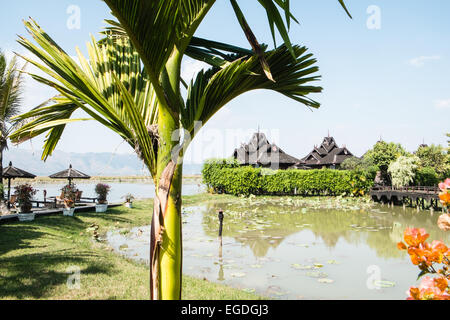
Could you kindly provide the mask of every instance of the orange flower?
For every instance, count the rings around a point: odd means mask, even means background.
[[[434,285],[442,292],[443,292],[447,289],[448,285],[448,280],[442,277],[439,277],[434,279]]]
[[[450,190],[450,178],[447,178],[444,182],[440,183],[439,184],[439,188],[442,190],[440,191],[446,192],[449,188]]]
[[[397,247],[399,250],[405,250],[407,249],[406,245],[402,242],[398,242]]]
[[[415,228],[407,228],[404,232],[404,239],[406,243],[410,246],[416,247],[423,243],[429,236],[423,228],[419,229]]]
[[[422,279],[422,281],[418,287],[411,287],[408,293],[407,291],[408,296],[407,300],[446,300],[450,299],[450,295],[446,291],[448,287],[448,281],[441,277],[433,279],[433,278],[427,276]]]
[[[415,287],[410,287],[409,291],[407,293],[408,295],[407,300],[420,300],[421,298],[421,296],[419,288]]]
[[[443,193],[439,193],[440,202],[445,206],[446,206],[450,205],[450,193],[448,192],[441,192]]]
[[[424,250],[418,247],[409,247],[407,250],[409,255],[410,255],[411,262],[415,265],[419,265],[422,263],[423,263],[427,265],[431,265],[424,256]]]
[[[446,231],[450,231],[450,214],[443,214],[439,216],[438,221],[438,226],[441,230]]]

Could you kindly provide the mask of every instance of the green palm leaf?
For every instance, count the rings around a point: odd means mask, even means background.
[[[306,84],[318,80],[319,76],[314,74],[318,71],[318,67],[313,65],[317,62],[310,54],[306,54],[307,48],[293,46],[296,62],[292,64],[292,56],[285,45],[266,54],[267,60],[271,67],[275,82],[271,81],[264,76],[262,68],[256,56],[238,59],[222,69],[214,67],[206,71],[201,71],[189,86],[186,107],[181,114],[181,120],[185,129],[192,133],[195,121],[200,121],[204,124],[219,110],[227,103],[241,94],[252,90],[261,89],[274,90],[309,107],[317,108],[321,105],[306,96],[311,93],[321,92],[322,88]]]
[[[43,154],[43,159],[47,158],[53,151],[64,130],[66,124],[75,121],[94,119],[120,135],[131,147],[135,148],[149,168],[155,168],[155,156],[152,148],[146,148],[147,152],[142,152],[139,146],[148,146],[153,143],[147,129],[156,122],[158,106],[158,101],[152,86],[143,67],[138,54],[128,39],[122,39],[115,41],[110,40],[99,46],[93,37],[88,47],[89,61],[78,51],[79,65],[69,56],[33,21],[28,21],[25,25],[39,46],[24,38],[19,39],[19,43],[32,52],[39,58],[41,62],[23,57],[50,77],[45,78],[36,74],[29,74],[36,80],[59,91],[60,97],[52,99],[49,103],[43,105],[17,118],[18,121],[25,121],[31,118],[35,118],[13,134],[12,138],[17,142],[34,137],[44,132],[49,131]],[[70,119],[74,112],[80,109],[88,114],[91,118]]]

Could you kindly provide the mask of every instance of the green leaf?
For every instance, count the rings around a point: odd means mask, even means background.
[[[319,80],[319,76],[314,74],[319,70],[314,65],[316,61],[311,54],[306,54],[307,48],[294,46],[294,51],[296,58],[296,63],[292,63],[292,58],[286,47],[283,46],[275,50],[268,52],[266,57],[271,69],[275,82],[270,81],[263,75],[263,71],[256,56],[238,59],[223,68],[212,68],[206,71],[201,71],[189,86],[185,109],[181,113],[181,120],[184,128],[193,133],[194,121],[205,123],[219,110],[230,101],[240,95],[251,90],[262,89],[274,90],[309,107],[317,108],[321,105],[306,96],[314,92],[321,92],[322,88],[309,85],[309,83]]]
[[[352,19],[352,17],[346,6],[344,2],[344,0],[338,0],[341,5],[349,17]]]

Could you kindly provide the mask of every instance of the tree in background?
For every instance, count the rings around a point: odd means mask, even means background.
[[[354,157],[352,157],[343,161],[343,162],[340,167],[340,169],[345,170],[355,171],[359,171],[363,172],[368,180],[373,181],[375,181],[374,180],[379,169],[378,166],[374,165],[374,164],[371,159]]]
[[[425,167],[423,168],[418,168],[414,178],[414,185],[419,186],[436,186],[440,179],[434,168],[430,167]]]
[[[447,141],[448,144],[447,153],[450,154],[450,140]],[[447,133],[447,137],[450,138],[450,133]]]
[[[384,141],[378,141],[373,148],[366,152],[363,158],[367,161],[378,167],[381,173],[381,177],[386,183],[390,183],[390,178],[388,172],[389,165],[400,157],[408,155],[408,152],[405,151],[401,145],[392,142],[388,143]]]
[[[8,64],[5,54],[0,51],[0,184],[3,185],[3,151],[8,148],[8,140],[12,132],[17,128],[18,122],[13,121],[12,118],[20,113],[20,108],[22,101],[22,97],[23,79],[22,74],[18,68],[17,59],[15,55]],[[1,190],[0,196],[3,200],[3,190]]]
[[[433,144],[430,146],[420,146],[415,154],[420,160],[418,165],[422,168],[433,168],[440,178],[448,172],[450,168],[450,157],[447,153],[444,147],[440,145],[437,146]]]
[[[290,14],[290,0],[255,0],[266,12],[274,43],[277,29],[285,44],[267,52],[267,45],[259,44],[236,0],[229,0],[235,15],[253,50],[251,50],[193,36],[216,0],[105,0],[118,22],[110,21],[106,43],[97,44],[94,39],[89,47],[89,61],[78,52],[79,65],[68,55],[32,20],[24,23],[38,45],[22,37],[18,41],[40,60],[27,60],[46,74],[47,78],[33,74],[34,79],[59,91],[60,95],[47,103],[18,118],[30,122],[14,134],[15,141],[20,142],[48,132],[44,147],[43,159],[51,155],[67,124],[76,121],[93,119],[120,135],[136,152],[146,165],[154,180],[155,190],[151,237],[150,273],[152,299],[181,299],[182,250],[181,213],[182,161],[187,147],[203,125],[231,100],[251,90],[264,89],[276,91],[309,107],[318,108],[320,104],[310,98],[308,94],[321,92],[322,88],[311,85],[318,80],[316,61],[305,47],[292,46],[288,34],[291,20],[298,21]],[[181,79],[181,63],[185,56],[211,64],[210,69],[200,72],[192,79]],[[72,119],[73,112],[82,109],[90,118]],[[182,85],[187,88],[187,97],[181,94]],[[347,12],[343,0],[338,0]]]
[[[400,156],[394,161],[390,164],[388,168],[388,172],[391,178],[392,185],[396,187],[400,187],[407,186],[414,181],[415,174],[418,167],[418,164],[420,160],[417,156]]]

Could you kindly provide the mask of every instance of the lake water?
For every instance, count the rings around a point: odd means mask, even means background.
[[[405,227],[424,227],[430,235],[430,240],[442,240],[448,244],[450,235],[436,228],[439,211],[431,215],[429,211],[418,212],[412,209],[390,208],[366,203],[341,205],[337,200],[288,200],[238,199],[230,202],[219,200],[206,203],[200,206],[183,208],[183,242],[184,250],[183,273],[203,278],[274,298],[289,299],[405,299],[408,288],[417,283],[418,268],[412,265],[406,252],[397,250],[396,243],[401,241]],[[149,227],[134,228],[128,235],[117,231],[109,232],[107,236],[110,245],[118,252],[131,258],[148,262],[149,242]],[[217,237],[219,225],[217,215],[219,208],[225,211],[222,247]]]
[[[113,202],[123,202],[124,200],[122,197],[128,193],[131,193],[137,199],[153,198],[155,194],[154,184],[150,182],[147,183],[143,182],[103,182],[111,186],[110,194],[108,196],[108,201]],[[38,190],[38,192],[35,197],[35,200],[44,201],[43,190],[47,190],[47,197],[58,196],[61,194],[61,189],[64,185],[64,181],[59,184],[32,184],[34,188]],[[97,182],[85,183],[79,183],[75,182],[78,189],[83,191],[83,197],[87,197],[92,198],[96,197],[95,188]],[[193,195],[204,191],[204,186],[194,183],[184,183],[182,191],[184,195]],[[12,185],[12,193],[14,189]]]

